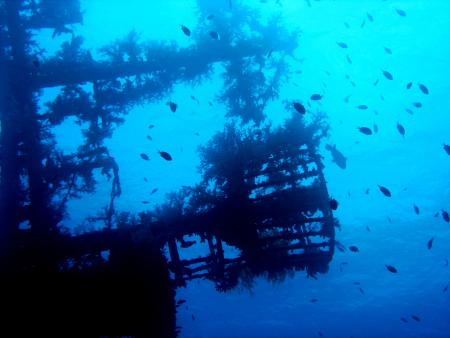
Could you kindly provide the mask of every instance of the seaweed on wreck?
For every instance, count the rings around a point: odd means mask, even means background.
[[[327,271],[327,263],[331,258],[333,251],[331,243],[334,237],[334,221],[329,207],[327,190],[322,171],[323,165],[317,151],[320,141],[327,134],[327,126],[320,115],[307,123],[301,115],[295,114],[281,126],[273,127],[268,123],[263,126],[247,125],[243,127],[235,123],[228,124],[205,145],[200,148],[201,163],[199,169],[203,178],[198,185],[171,195],[168,203],[157,208],[156,217],[173,229],[179,237],[185,234],[200,234],[203,242],[207,238],[210,246],[210,256],[204,258],[205,262],[212,261],[211,266],[205,265],[203,270],[187,262],[184,267],[178,269],[179,279],[189,279],[206,276],[215,281],[219,290],[227,290],[237,285],[240,279],[245,285],[251,285],[250,280],[258,276],[265,276],[272,281],[281,280],[294,271],[306,269],[309,275]],[[222,242],[240,249],[241,253],[238,258],[227,260],[220,248]],[[193,275],[192,270],[203,272],[197,276]],[[193,263],[199,263],[194,258]]]
[[[0,123],[1,174],[0,185],[0,269],[7,292],[3,306],[11,318],[21,317],[29,323],[28,327],[47,336],[62,335],[53,322],[59,322],[69,334],[104,336],[130,335],[176,337],[174,289],[194,278],[209,278],[215,282],[218,290],[226,291],[240,284],[251,286],[254,277],[264,275],[273,280],[280,280],[294,270],[306,269],[310,275],[325,271],[333,253],[330,242],[335,234],[317,145],[327,130],[321,117],[307,124],[300,115],[295,115],[279,128],[272,127],[266,119],[265,111],[267,103],[278,98],[280,86],[289,74],[287,59],[297,46],[294,33],[286,32],[279,17],[263,23],[253,10],[237,4],[231,13],[221,10],[215,1],[198,0],[199,25],[190,47],[180,48],[175,43],[142,41],[136,31],[95,51],[86,50],[76,28],[83,20],[79,1],[23,0],[12,1],[0,0]],[[200,149],[202,181],[197,185],[174,192],[160,208],[136,215],[115,210],[115,200],[121,195],[120,168],[105,144],[135,105],[164,100],[178,82],[195,85],[210,77],[217,64],[222,64],[224,85],[217,99],[224,103],[229,121],[225,128]],[[102,223],[101,228],[85,228],[77,234],[69,232],[65,226],[68,201],[96,192],[98,173],[110,181],[110,200],[87,223]],[[68,153],[60,150],[53,130],[68,120],[73,120],[82,132],[82,143],[75,151]],[[183,237],[194,233],[209,244],[210,254],[192,261],[180,259],[179,248],[190,245]],[[51,29],[53,39],[63,35],[66,39],[54,56],[48,56],[33,38],[42,29]],[[58,95],[41,109],[39,102],[44,89],[60,87]],[[228,258],[222,244],[235,245],[242,253],[240,257]],[[219,38],[211,42],[210,31],[218,32]],[[26,327],[16,329],[17,334],[25,334]],[[167,243],[169,250],[167,258],[163,249]],[[44,311],[40,305],[45,303],[50,310]],[[149,312],[139,310],[145,305]],[[207,18],[215,12],[213,21]]]

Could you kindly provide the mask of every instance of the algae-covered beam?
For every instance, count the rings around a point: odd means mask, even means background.
[[[148,61],[123,62],[95,61],[91,59],[89,63],[84,60],[74,61],[69,64],[66,60],[51,59],[41,65],[40,70],[33,82],[36,90],[41,88],[59,86],[104,80],[114,80],[121,77],[148,74],[155,76],[156,81],[159,77],[168,76],[172,71],[174,76],[183,78],[183,73],[190,74],[197,76],[207,71],[207,66],[219,62],[224,62],[263,54],[265,50],[261,46],[266,45],[270,42],[262,40],[243,40],[232,46],[228,45],[212,46],[206,44],[170,53],[162,48],[149,51],[154,54]],[[159,54],[165,58],[158,58]]]
[[[7,210],[6,214],[12,213],[14,217],[7,219],[7,223],[1,226],[10,227],[17,227],[17,208],[20,204],[20,195],[17,194],[20,171],[26,172],[29,198],[29,221],[38,243],[45,247],[45,238],[55,225],[57,217],[51,208],[49,186],[44,180],[44,171],[43,164],[45,148],[40,142],[41,138],[41,127],[37,120],[36,104],[30,83],[30,77],[26,70],[27,51],[29,40],[28,36],[23,28],[22,19],[19,14],[21,6],[20,2],[6,1],[5,8],[7,17],[6,26],[8,33],[8,39],[2,43],[2,47],[10,50],[11,63],[5,68],[8,69],[5,90],[7,103],[2,106],[2,124],[5,120],[5,127],[14,131],[9,131],[2,136],[0,147],[12,156],[1,159],[0,164],[2,168],[1,175],[1,189],[6,192],[13,192],[10,196],[6,196],[6,204],[13,210]],[[17,156],[17,149],[23,153],[22,157]],[[9,233],[17,229],[9,229]]]

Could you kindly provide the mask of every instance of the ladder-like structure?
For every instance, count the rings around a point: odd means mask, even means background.
[[[314,146],[314,139],[305,140],[296,133],[309,133],[308,129],[300,118],[294,116],[285,126],[273,133],[267,132],[262,139],[253,138],[252,141],[235,140],[235,149],[219,148],[218,151],[232,153],[227,159],[238,170],[230,177],[226,177],[224,181],[228,187],[214,193],[218,197],[207,200],[214,203],[208,208],[198,204],[195,209],[208,211],[189,212],[173,223],[173,237],[168,239],[171,266],[178,284],[197,278],[206,278],[216,281],[218,286],[226,284],[230,286],[237,283],[238,271],[252,271],[257,275],[264,272],[287,270],[307,270],[308,274],[313,276],[318,272],[325,272],[334,250],[334,222],[323,172],[323,166]],[[181,259],[185,244],[183,236],[190,233],[199,235],[202,241],[207,243],[208,253],[204,256],[192,259]],[[223,250],[223,242],[240,250],[238,257],[227,257],[227,252]],[[220,181],[213,176],[212,181]]]

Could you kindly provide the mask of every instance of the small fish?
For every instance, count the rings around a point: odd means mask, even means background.
[[[427,246],[428,250],[431,250],[433,243],[434,238],[433,237],[428,241]]]
[[[427,95],[429,94],[429,92],[428,88],[424,85],[419,83],[419,87],[422,92]]]
[[[141,153],[140,156],[142,159],[148,161],[150,159],[148,155],[144,153]]]
[[[211,20],[215,17],[214,14],[209,14],[206,18],[207,20]]]
[[[345,102],[348,103],[350,98],[352,95],[347,95],[344,99]]]
[[[158,190],[158,188],[154,188],[151,192],[150,194],[152,195],[156,193]]]
[[[369,20],[369,21],[373,22],[374,20],[373,16],[369,13],[367,13],[367,17]]]
[[[379,84],[379,79],[376,79],[374,83],[373,82],[373,86],[377,86],[378,82]]]
[[[313,298],[310,300],[312,303],[316,303],[318,300],[319,299]]]
[[[153,129],[155,126],[152,124],[151,123],[148,127],[149,129]]]
[[[443,210],[442,212],[442,216],[445,222],[449,223],[450,221],[450,217],[448,212]]]
[[[363,134],[368,135],[372,135],[372,130],[370,128],[366,127],[358,127],[357,129]]]
[[[390,265],[385,265],[388,271],[390,271],[392,273],[396,273],[398,272],[396,268]]]
[[[397,129],[399,133],[403,136],[405,136],[405,130],[404,126],[399,123],[397,123]]]
[[[344,24],[347,29],[350,29],[350,25],[346,22]]]
[[[339,267],[341,273],[343,270],[343,266],[349,264],[346,262],[342,262]]]
[[[450,156],[450,145],[444,144],[443,143],[443,148],[448,155]]]
[[[368,108],[368,106],[363,104],[361,105],[359,105],[355,108],[362,110],[367,110]]]
[[[38,61],[40,60],[34,59],[32,62],[34,66],[34,67],[39,68],[40,66],[40,62]]]
[[[449,287],[448,283],[443,289],[444,294],[446,291],[447,293],[447,291]]]
[[[349,47],[348,46],[346,43],[342,42],[337,42],[337,45],[340,47],[345,49]]]
[[[187,300],[181,299],[177,301],[176,304],[178,306],[183,304],[187,302],[185,301]]]
[[[413,205],[414,212],[418,215],[419,213],[420,215],[420,210],[418,206],[417,205]]]
[[[318,333],[318,336],[323,337],[324,337],[323,333],[320,331],[316,332]]]
[[[347,248],[352,252],[359,252],[359,248],[356,246],[352,245]]]
[[[145,177],[142,179],[146,182],[148,182],[148,179]]]
[[[144,200],[140,202],[143,204],[149,204],[149,201]]]
[[[170,154],[164,151],[158,151],[158,152],[162,158],[166,160],[167,161],[172,161],[172,158]]]
[[[414,101],[413,106],[417,108],[421,108],[422,107],[422,103],[420,102],[415,102]]]
[[[315,101],[320,100],[322,99],[322,95],[318,94],[315,94],[311,95],[310,99]]]
[[[273,52],[273,49],[271,48],[266,55],[267,58],[270,58]]]
[[[406,16],[406,12],[404,10],[400,9],[396,9],[396,11],[399,16],[404,17]]]
[[[378,128],[377,124],[374,124],[373,127],[374,133],[378,133]]]
[[[382,70],[383,75],[389,80],[393,80],[393,75],[389,72],[385,70]]]
[[[212,39],[217,40],[219,39],[219,34],[215,31],[210,31],[209,34]]]
[[[415,114],[414,113],[411,109],[407,108],[404,110],[411,115]]]
[[[298,102],[294,102],[293,105],[294,109],[299,113],[301,114],[305,114],[306,113],[306,109],[305,108],[302,104]]]
[[[170,109],[172,112],[176,112],[178,105],[175,103],[171,101],[169,102],[168,103],[168,104],[170,108]]]
[[[439,212],[436,212],[434,215],[434,217],[438,217],[439,216]]]
[[[367,226],[366,225],[366,230],[369,232],[371,232],[370,228]]]
[[[408,320],[406,318],[402,317],[401,316],[400,320],[405,323],[408,323]]]
[[[366,21],[364,18],[360,26],[360,28],[363,28],[365,25]]]
[[[387,219],[389,223],[392,223],[392,220],[388,215]]]
[[[349,64],[352,64],[352,61],[349,55],[346,55],[346,59]]]
[[[392,196],[390,190],[387,188],[383,186],[379,185],[378,184],[379,189],[383,194],[384,195],[387,197],[391,197]]]
[[[341,243],[340,242],[335,240],[335,245],[337,249],[341,252],[345,252],[345,246]]]
[[[184,34],[189,37],[191,34],[191,32],[186,26],[182,25],[181,24],[181,28]]]
[[[370,190],[368,187],[365,191],[365,194],[368,195],[370,191]]]
[[[449,262],[447,258],[445,261],[446,262],[445,265],[446,266],[450,265],[449,264]]]
[[[190,98],[198,104],[201,103],[199,101],[195,96],[191,95]]]
[[[359,282],[354,282],[351,284],[356,285],[361,285],[361,283]]]
[[[192,313],[191,319],[192,317],[192,320],[195,320],[195,317]]]
[[[422,321],[421,320],[418,316],[414,315],[411,315],[411,318],[418,322]]]
[[[150,141],[152,141],[152,137],[149,135],[147,135],[146,138]]]
[[[406,88],[407,89],[409,90],[412,86],[412,82],[408,82],[410,83],[407,83]]]
[[[199,136],[200,135],[199,132],[195,132],[194,134],[195,136]]]
[[[68,28],[63,25],[58,25],[58,27],[54,29],[52,36],[52,40],[53,39],[58,36],[63,35],[61,34],[72,33],[73,35],[73,30],[72,30]]]
[[[385,52],[390,55],[392,55],[392,50],[390,48],[386,47],[384,47]]]
[[[330,204],[330,208],[333,210],[337,210],[338,206],[338,203],[336,199],[332,198],[331,197],[329,204]]]
[[[362,292],[360,293],[364,295],[365,294],[364,290],[360,287],[359,286],[359,291]]]
[[[326,150],[330,151],[334,163],[336,163],[336,165],[342,169],[345,169],[346,167],[346,158],[338,149],[337,151],[336,145],[330,146],[332,145],[327,144],[325,147]]]

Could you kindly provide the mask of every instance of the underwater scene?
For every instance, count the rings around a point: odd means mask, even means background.
[[[183,338],[374,337],[450,337],[450,98],[449,65],[450,0],[0,0],[0,219],[1,337],[179,337]]]

